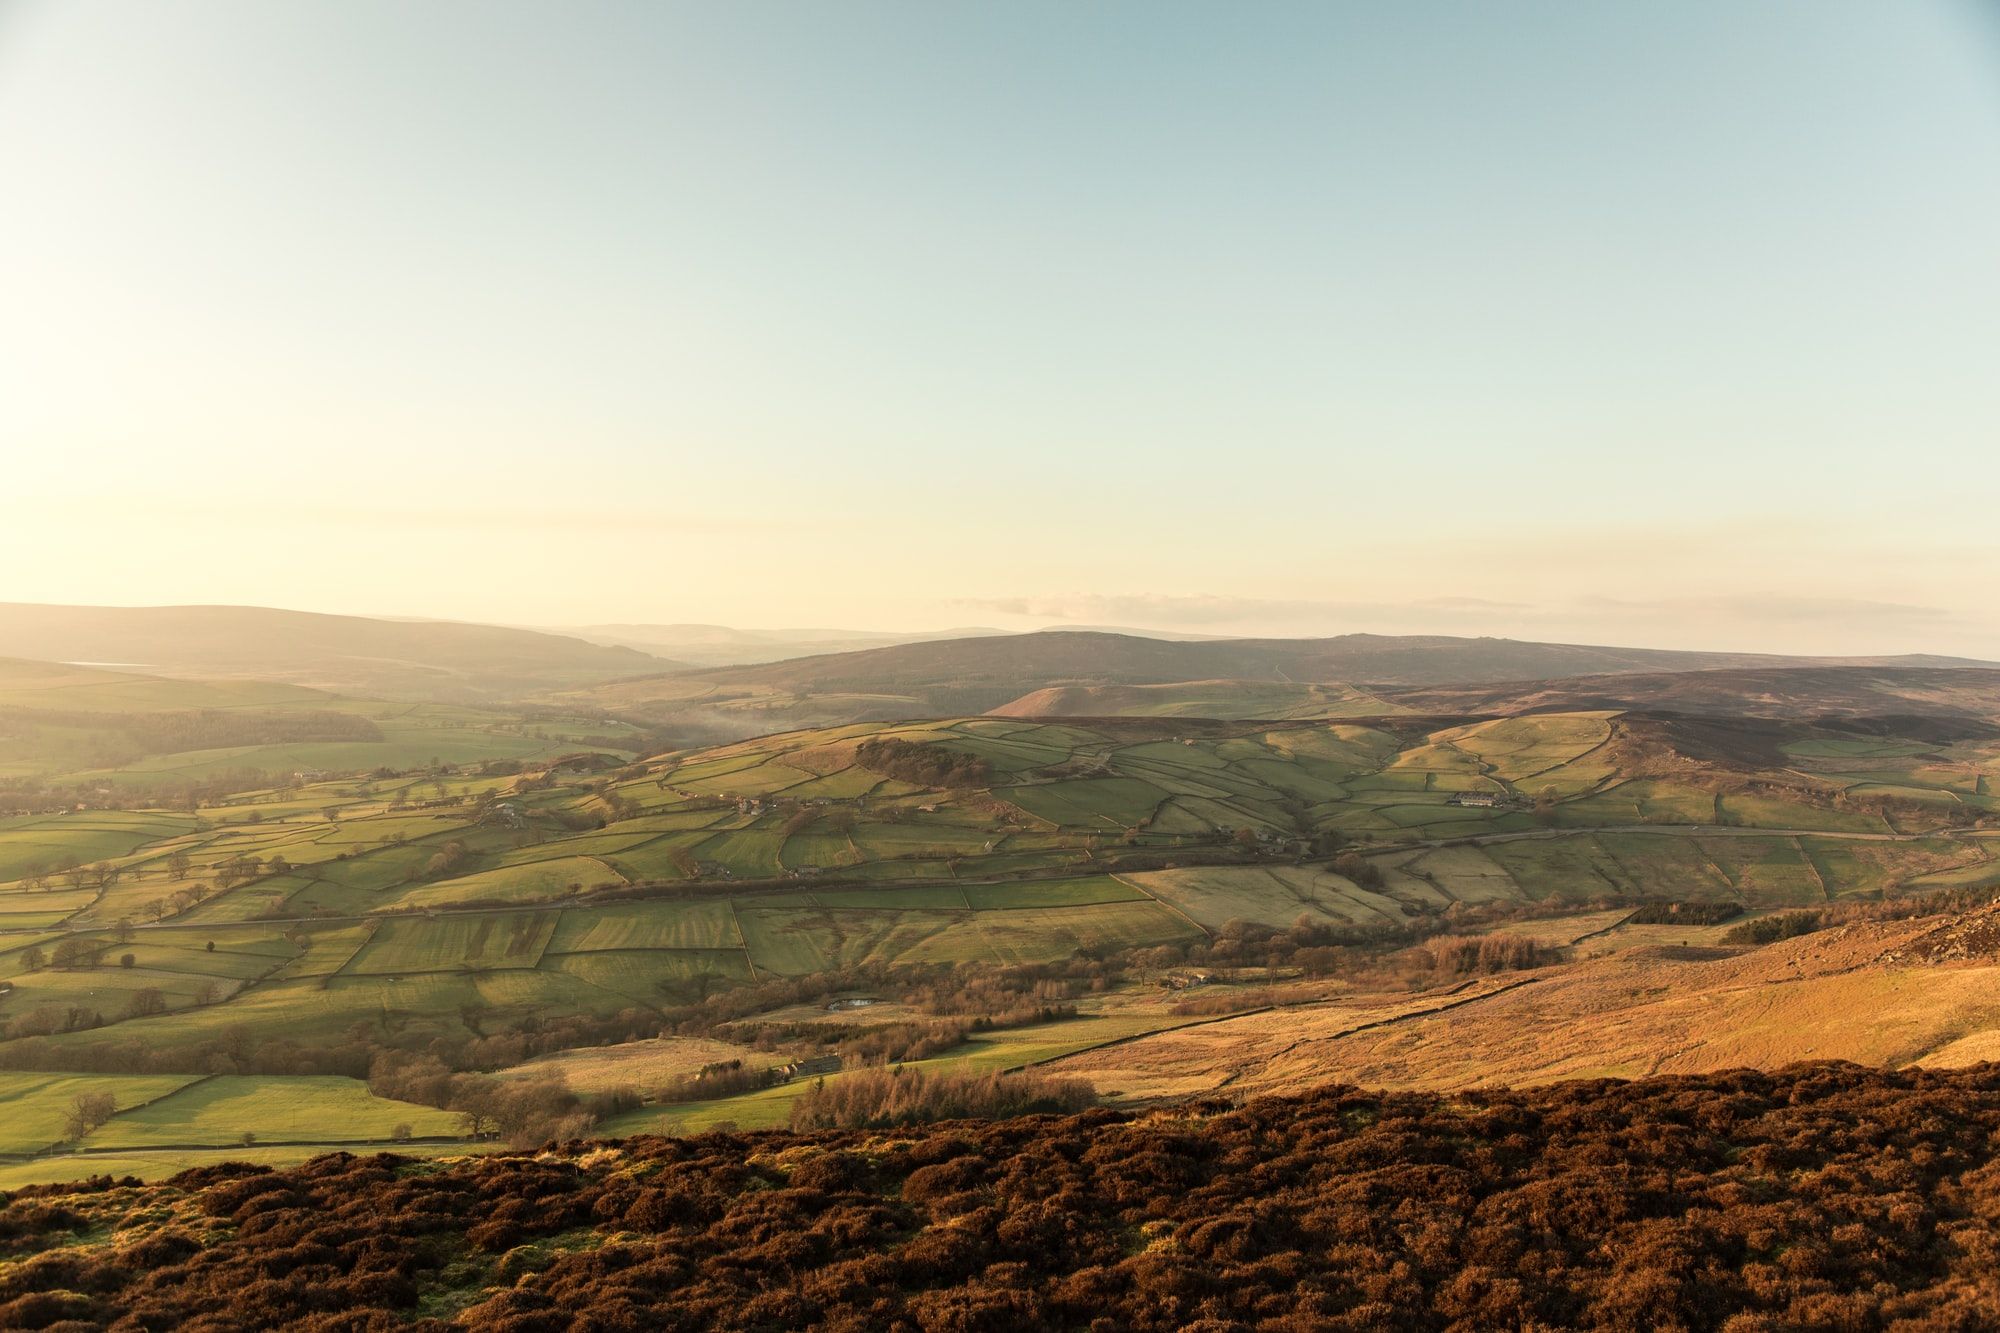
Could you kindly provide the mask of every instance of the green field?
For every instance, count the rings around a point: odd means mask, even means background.
[[[245,1144],[247,1134],[253,1142],[387,1142],[401,1125],[418,1137],[462,1137],[461,1118],[442,1110],[374,1097],[358,1080],[331,1076],[250,1077],[218,1076],[195,1081],[130,1111],[122,1111],[85,1140],[85,1148],[136,1149]]]
[[[430,917],[397,917],[384,920],[342,971],[348,975],[393,974],[514,967],[534,968],[554,934],[560,912],[528,912],[459,914]]]
[[[141,1108],[196,1081],[197,1075],[132,1075],[56,1074],[0,1072],[0,1155],[36,1153],[64,1140],[64,1115],[74,1099],[83,1094],[99,1093],[112,1095],[120,1114],[138,1114],[133,1108]]]

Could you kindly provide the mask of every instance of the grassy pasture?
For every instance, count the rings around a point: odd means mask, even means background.
[[[296,953],[270,975],[275,981],[332,976],[340,972],[375,933],[377,922],[350,922],[339,924],[314,925],[307,932],[293,935],[289,941]]]
[[[374,1097],[360,1080],[336,1076],[217,1076],[196,1080],[131,1111],[121,1112],[85,1140],[88,1147],[112,1149],[241,1144],[246,1133],[261,1141],[386,1141],[400,1124],[422,1137],[459,1136],[462,1132],[459,1116],[433,1108]]]
[[[1610,714],[1572,714],[1542,714],[1496,720],[1440,733],[1440,738],[1474,758],[1496,776],[1511,782],[1520,782],[1572,763],[1611,737]]]
[[[464,904],[547,902],[590,887],[627,882],[608,862],[592,856],[555,856],[475,873],[397,892],[393,901],[399,905],[437,907]]]
[[[927,909],[943,910],[970,909],[973,904],[967,900],[977,886],[937,885],[913,885],[905,887],[892,886],[819,890],[809,894],[812,905],[833,908],[850,908],[904,910]]]
[[[793,976],[870,962],[887,962],[902,958],[926,961],[992,960],[983,931],[973,926],[967,911],[798,908],[739,906],[738,913],[750,959],[761,972]]]
[[[1008,796],[1013,803],[1058,827],[1115,830],[1137,825],[1144,820],[1171,794],[1150,783],[1128,778],[1107,777],[1049,782],[1008,788]]]
[[[118,1075],[0,1072],[0,1154],[32,1154],[64,1140],[64,1117],[75,1097],[92,1093],[109,1093],[122,1113],[195,1082],[198,1075]]]
[[[1429,881],[1448,899],[1473,903],[1520,900],[1523,896],[1522,888],[1499,863],[1476,846],[1456,846],[1433,849],[1403,863],[1402,869],[1407,873]]]
[[[1703,788],[1650,779],[1640,779],[1615,783],[1600,791],[1569,801],[1558,808],[1559,822],[1569,826],[1588,827],[1610,824],[1663,823],[1709,824],[1717,822],[1716,794]]]
[[[1638,893],[1648,896],[1681,900],[1734,898],[1735,885],[1692,839],[1676,835],[1600,833],[1594,840],[1622,870]]]
[[[1055,961],[1092,948],[1127,949],[1199,938],[1199,932],[1183,915],[1155,901],[1126,901],[1070,907],[1032,908],[980,914],[975,922],[988,947],[1004,961],[1024,963]]]
[[[539,1057],[498,1072],[504,1077],[533,1077],[554,1072],[563,1076],[572,1088],[583,1093],[605,1092],[620,1088],[650,1089],[693,1074],[706,1065],[738,1059],[753,1069],[779,1063],[778,1057],[751,1047],[713,1039],[674,1037],[640,1040],[603,1047],[585,1048]]]
[[[720,989],[725,983],[748,981],[752,973],[745,952],[740,949],[655,949],[601,950],[583,953],[545,955],[542,965],[545,969],[566,974],[590,985],[649,1007],[670,1001],[681,1003],[697,999],[707,989]]]
[[[1724,822],[1745,827],[1821,831],[1884,832],[1889,828],[1880,817],[1859,811],[1828,809],[1757,793],[1729,792],[1720,797],[1719,806]]]
[[[534,968],[553,936],[561,913],[546,911],[386,918],[343,970],[348,975],[384,975],[489,968]]]
[[[565,910],[547,947],[551,953],[574,953],[614,949],[711,949],[740,947],[740,942],[727,899],[703,899],[609,905],[604,907]]]
[[[1708,859],[1729,879],[1738,895],[1752,907],[1786,906],[1822,901],[1826,895],[1817,872],[1797,841],[1787,838],[1768,838],[1713,836],[1695,839]]]
[[[1634,887],[1632,876],[1589,834],[1558,838],[1526,840],[1488,845],[1484,850],[1521,888],[1524,897],[1532,900],[1589,898],[1609,894],[1623,894]]]
[[[1098,875],[1074,879],[969,885],[963,887],[964,902],[975,910],[1005,910],[1025,908],[1083,906],[1101,903],[1132,901],[1147,896],[1131,885],[1112,875]]]

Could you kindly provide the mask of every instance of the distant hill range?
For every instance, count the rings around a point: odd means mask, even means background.
[[[591,689],[582,696],[606,708],[717,735],[746,735],[798,726],[992,712],[1020,716],[1105,716],[1126,713],[1220,717],[1352,716],[1409,711],[1525,711],[1555,705],[1553,682],[1581,677],[1606,707],[1625,706],[1604,683],[1631,676],[1670,681],[1687,672],[1918,671],[1992,667],[1969,659],[1926,656],[1823,658],[1538,643],[1505,639],[1355,634],[1330,638],[1173,641],[1092,631],[1049,632],[936,641],[627,680]],[[1668,707],[1668,684],[1634,692],[1648,707]]]
[[[1605,707],[1796,716],[1904,712],[1990,717],[1992,682],[1975,673],[2000,671],[2000,664],[1933,656],[1822,658],[1544,643],[1506,639],[1358,634],[1309,639],[1173,639],[1095,630],[953,631],[954,638],[821,629],[745,630],[713,625],[594,625],[566,633],[448,621],[403,620],[235,606],[90,607],[0,603],[0,656],[100,665],[177,678],[271,681],[378,698],[477,703],[536,698],[686,729],[691,739],[749,735],[802,726],[995,712],[1021,717],[1143,715],[1251,718],[1527,711]],[[813,645],[843,645],[841,650],[794,655]]]
[[[946,639],[960,639],[1004,635],[1006,631],[977,627],[914,633],[815,628],[748,629],[693,623],[689,624],[609,624],[549,628],[546,632],[575,637],[596,644],[626,647],[704,668],[728,665],[756,664],[808,656],[828,655]]]
[[[1065,683],[1144,685],[1226,679],[1304,683],[1335,681],[1414,686],[1545,679],[1589,675],[1807,666],[1948,667],[1995,665],[1962,659],[1915,655],[1879,658],[1818,658],[1540,643],[1506,639],[1356,634],[1328,638],[1174,641],[1094,631],[1045,631],[1039,633],[918,643],[706,673],[718,683],[799,687],[820,691],[857,689],[879,691],[982,688],[1013,698],[1032,689]]]
[[[528,630],[456,622],[391,620],[238,606],[94,607],[0,603],[0,656],[122,667],[158,676],[268,680],[388,699],[490,701],[680,667],[687,664],[632,649]]]

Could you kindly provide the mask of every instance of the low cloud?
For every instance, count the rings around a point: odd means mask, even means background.
[[[1917,604],[1855,598],[1804,596],[1775,593],[1744,594],[1643,600],[1591,597],[1579,600],[1578,608],[1586,614],[1625,618],[1667,616],[1678,619],[1703,618],[1796,626],[1837,626],[1842,624],[1922,630],[1948,628],[1958,623],[1959,617],[1944,608]]]

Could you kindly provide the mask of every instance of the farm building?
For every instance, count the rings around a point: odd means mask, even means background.
[[[777,1067],[775,1073],[784,1081],[807,1077],[839,1072],[842,1062],[838,1055],[809,1058]]]
[[[1449,800],[1450,804],[1467,807],[1495,807],[1501,802],[1499,794],[1488,791],[1463,791],[1452,794]]]

